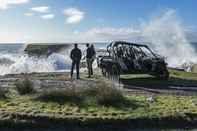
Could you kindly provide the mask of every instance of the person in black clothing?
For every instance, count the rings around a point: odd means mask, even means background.
[[[86,52],[86,57],[88,72],[88,78],[92,77],[90,76],[93,75],[93,70],[92,65],[94,60],[95,52],[94,46],[91,46],[90,48],[89,44],[86,44],[87,49]]]
[[[91,48],[91,57],[92,55],[91,62],[91,72],[90,70],[92,76],[93,74],[93,70],[92,66],[96,56],[96,53],[93,43],[90,48]]]
[[[70,57],[72,60],[71,75],[71,79],[73,76],[73,71],[75,66],[76,66],[77,78],[78,79],[80,79],[79,74],[79,68],[80,62],[82,55],[81,51],[78,47],[78,44],[75,44],[74,46],[74,50],[73,48],[70,54]]]

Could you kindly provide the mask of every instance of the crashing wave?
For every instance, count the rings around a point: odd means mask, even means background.
[[[186,62],[182,64],[181,67],[182,69],[183,67],[184,71],[188,72],[197,73],[197,64],[193,62]]]
[[[16,63],[12,60],[8,58],[2,57],[4,58],[0,58],[0,65],[4,65],[8,66],[13,64]]]
[[[65,70],[70,68],[70,62],[68,57],[62,54],[55,53],[47,57],[42,57],[44,58],[36,57],[29,57],[28,55],[24,54],[7,54],[7,56],[5,57],[0,57],[0,75],[11,74],[29,73],[36,72],[53,72],[61,70]]]

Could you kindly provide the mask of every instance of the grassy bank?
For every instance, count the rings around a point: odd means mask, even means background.
[[[0,125],[3,126],[17,126],[15,125],[42,127],[54,126],[54,122],[56,126],[61,125],[70,125],[97,126],[112,125],[115,127],[137,127],[164,128],[191,127],[195,127],[197,123],[197,97],[192,96],[188,97],[184,96],[170,96],[164,95],[158,96],[154,96],[152,101],[148,100],[151,98],[149,95],[136,95],[132,94],[124,96],[127,102],[128,103],[117,105],[119,106],[109,105],[107,106],[98,104],[91,98],[87,100],[82,102],[66,101],[62,100],[62,101],[55,100],[51,101],[49,100],[45,101],[38,99],[38,94],[28,95],[22,96],[15,94],[10,94],[8,98],[0,99]]]
[[[15,85],[23,88],[10,89],[4,93],[2,93],[2,97],[0,97],[0,127],[27,127],[42,128],[49,127],[53,128],[58,127],[86,127],[95,129],[112,129],[147,128],[191,128],[197,126],[197,96],[182,96],[150,93],[142,94],[138,94],[117,90],[112,90],[105,84],[104,79],[98,75],[91,79],[87,79],[83,73],[81,81],[72,81],[63,75],[51,74],[32,74],[31,79],[52,80],[63,80],[70,81],[74,83],[81,83],[87,80],[89,80],[88,84],[80,85],[83,90],[77,90],[74,84],[71,88],[59,89],[32,91],[31,83],[25,82],[26,84],[19,83]],[[121,77],[123,82],[125,81],[132,85],[142,84],[147,86],[147,87],[155,85],[163,86],[163,88],[167,85],[185,85],[189,86],[196,83],[197,78],[196,74],[172,70],[170,70],[170,79],[167,81],[162,81],[146,75],[129,75]],[[26,86],[31,87],[30,90],[20,93]]]
[[[181,71],[173,70],[169,70],[170,74],[170,76],[169,80],[161,80],[151,76],[147,75],[122,75],[121,78],[121,82],[122,80],[123,84],[126,84],[138,86],[155,87],[165,87],[163,88],[170,86],[177,86],[192,87],[196,87],[197,85],[197,74],[195,73]]]

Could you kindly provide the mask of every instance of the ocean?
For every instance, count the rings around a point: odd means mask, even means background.
[[[25,44],[22,44],[15,43],[11,44],[0,44],[0,53],[18,53],[24,50],[25,46]]]
[[[46,57],[42,57],[30,56],[25,53],[24,50],[26,47],[26,45],[25,44],[21,44],[18,43],[14,44],[0,44],[0,75],[11,74],[27,73],[40,72],[54,72],[69,71],[71,67],[71,61],[69,57],[70,52],[71,48],[65,49],[57,53],[53,52],[50,56]],[[98,43],[100,44],[95,44],[95,48],[106,48],[107,43]],[[82,51],[83,53],[85,49],[85,45],[80,45],[79,48],[83,50]]]
[[[54,72],[69,71],[71,67],[71,61],[69,57],[70,51],[72,47],[67,49],[65,49],[57,53],[52,53],[50,56],[46,57],[41,57],[31,56],[27,55],[24,51],[26,45],[21,43],[5,44],[1,43],[0,46],[0,75],[11,74],[27,73],[40,72]],[[176,55],[172,56],[171,55],[168,61],[168,57],[166,61],[167,61],[169,65],[174,65],[172,64],[177,62],[174,61],[180,59],[180,55],[178,59]],[[106,43],[97,43],[95,44],[94,44],[96,49],[98,49],[102,48],[106,49],[106,48],[108,44]],[[197,42],[192,42],[194,43],[190,43],[195,50],[195,51],[197,55]],[[84,54],[85,48],[85,44],[81,45],[79,45],[79,47],[82,51]],[[165,52],[161,52],[163,56],[167,56],[169,54],[165,54]],[[156,52],[152,46],[153,51],[159,54],[157,51]],[[184,49],[186,53],[189,50],[185,49]],[[173,62],[169,61],[173,58]],[[193,58],[195,58],[196,54]],[[176,54],[176,50],[175,53],[173,54]]]

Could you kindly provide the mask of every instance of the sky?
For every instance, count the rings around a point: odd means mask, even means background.
[[[93,41],[97,42],[115,40],[130,40],[134,36],[141,35],[144,25],[148,25],[155,19],[159,17],[161,18],[167,12],[172,14],[180,24],[187,36],[189,33],[189,38],[192,41],[196,40],[197,36],[197,7],[196,9],[197,0],[0,0],[0,43],[7,43],[5,42],[13,43],[24,42],[29,43],[40,42],[44,43],[49,42],[51,43],[56,42],[66,42]]]

